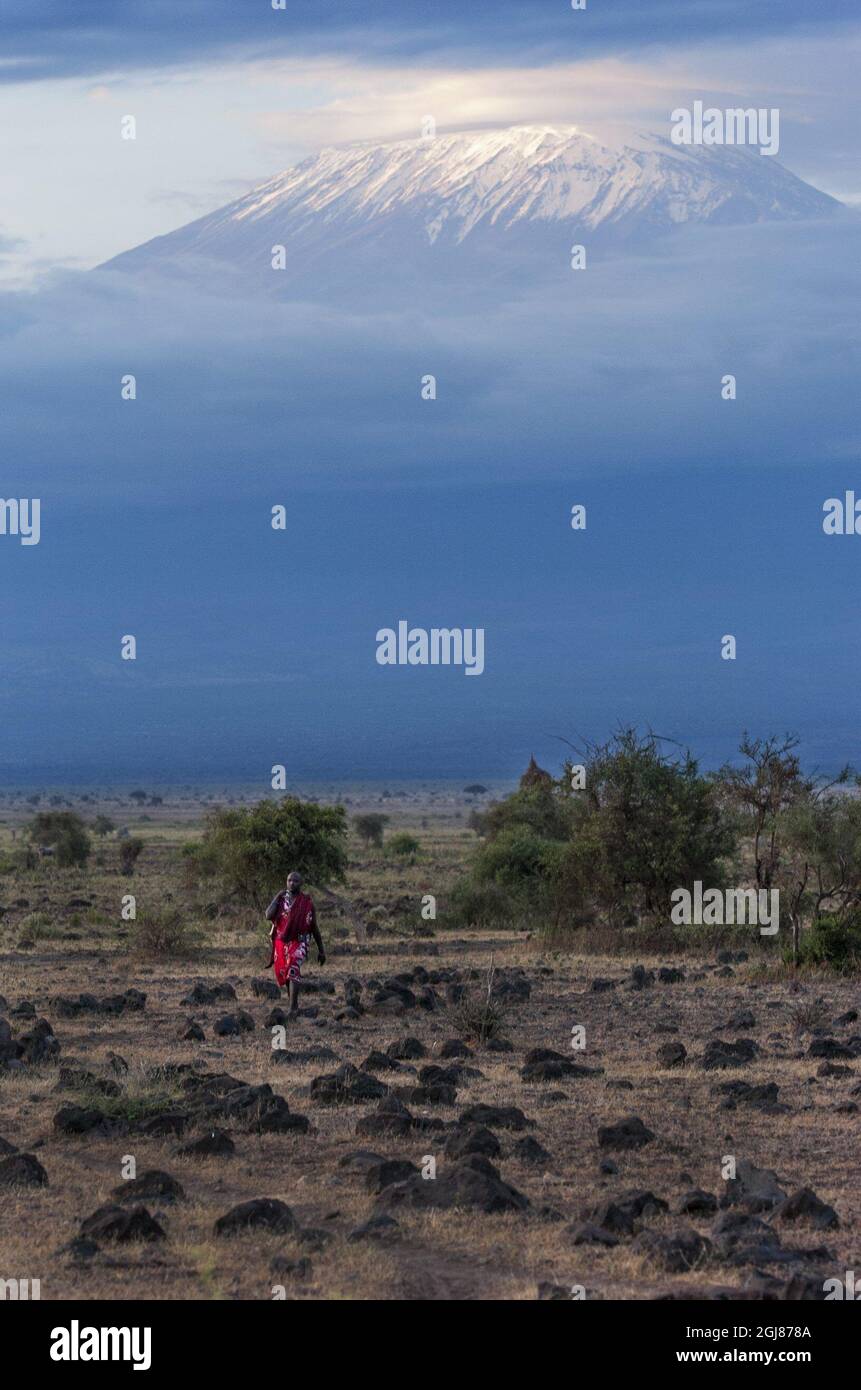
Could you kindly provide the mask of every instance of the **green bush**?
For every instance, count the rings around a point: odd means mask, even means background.
[[[400,857],[407,857],[414,856],[419,853],[421,848],[419,840],[407,832],[400,832],[390,837],[386,847],[390,854]]]
[[[20,935],[18,944],[21,949],[31,949],[41,941],[62,938],[65,934],[65,928],[54,923],[53,919],[45,912],[34,912],[27,915],[20,924]]]
[[[125,874],[132,874],[136,863],[145,846],[143,839],[134,837],[128,837],[121,842],[119,852],[121,871]]]
[[[128,947],[135,955],[152,959],[190,959],[200,955],[204,938],[199,929],[190,924],[179,909],[161,909],[141,913],[133,922],[128,940]]]
[[[301,872],[307,883],[320,887],[345,880],[347,819],[343,806],[327,807],[285,796],[280,802],[265,800],[250,808],[218,808],[208,813],[203,838],[182,850],[191,881],[214,880],[223,896],[237,897],[263,911],[277,890],[283,888],[288,873],[294,869]]]
[[[357,835],[367,844],[382,848],[384,827],[389,823],[389,816],[379,813],[367,813],[353,817],[353,825]]]
[[[38,813],[29,827],[29,838],[34,846],[53,846],[55,850],[54,861],[60,867],[84,866],[90,853],[91,841],[84,822],[76,813],[68,811],[52,811]]]
[[[861,914],[855,914],[845,918],[823,915],[800,935],[799,959],[801,964],[829,966],[841,973],[854,973],[861,969]],[[787,951],[787,960],[791,960],[791,953]]]

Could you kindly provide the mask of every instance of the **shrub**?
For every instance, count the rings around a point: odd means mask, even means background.
[[[505,1014],[504,1007],[494,993],[495,969],[491,961],[484,986],[469,990],[455,1007],[452,1016],[455,1027],[465,1039],[474,1039],[482,1044],[501,1035]]]
[[[55,846],[55,863],[61,867],[84,866],[90,853],[91,841],[84,822],[76,813],[68,811],[39,812],[29,826],[29,836],[33,845]]]
[[[388,852],[396,856],[404,858],[417,855],[421,847],[417,838],[407,832],[399,832],[390,838],[387,845]]]
[[[223,895],[236,895],[263,911],[277,888],[282,887],[291,868],[300,871],[308,882],[322,887],[345,879],[346,862],[346,814],[343,806],[327,807],[285,796],[280,802],[265,800],[250,808],[219,808],[209,811],[202,841],[186,846],[183,851],[190,878],[215,880]]]
[[[139,838],[129,837],[121,842],[119,851],[121,871],[126,874],[132,874],[137,861],[144,848],[144,841]]]
[[[201,931],[190,924],[179,909],[161,909],[141,913],[132,925],[128,941],[129,949],[138,956],[158,959],[175,958],[194,958],[201,953],[203,938]]]
[[[18,944],[21,949],[31,949],[40,941],[62,938],[66,932],[63,927],[55,924],[50,916],[43,912],[35,912],[27,915],[20,924],[21,933]]]
[[[849,917],[821,916],[805,931],[801,934],[799,946],[799,963],[804,964],[830,967],[841,973],[854,973],[861,970],[861,914],[857,913]],[[792,959],[788,952],[787,958]]]
[[[389,823],[390,817],[380,813],[367,813],[353,817],[353,825],[357,834],[366,844],[381,847],[383,843],[383,833],[385,825]]]

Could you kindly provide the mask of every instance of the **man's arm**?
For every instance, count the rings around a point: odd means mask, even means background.
[[[320,965],[324,964],[326,957],[322,937],[317,923],[316,910],[314,908],[311,926],[311,930],[318,952],[318,959]]]
[[[281,906],[284,896],[283,892],[279,892],[272,901],[266,911],[265,915],[267,919],[274,923],[281,910]]]

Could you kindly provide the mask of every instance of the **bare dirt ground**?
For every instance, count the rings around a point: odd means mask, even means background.
[[[287,1026],[286,1049],[273,1048],[272,999],[256,996],[251,981],[265,979],[259,945],[215,943],[198,963],[142,963],[90,939],[45,942],[23,951],[7,940],[0,964],[0,1014],[18,1040],[42,1017],[52,1026],[60,1051],[0,1074],[0,1137],[44,1169],[45,1185],[0,1186],[0,1277],[40,1279],[42,1299],[272,1299],[399,1299],[533,1300],[538,1296],[646,1300],[672,1295],[799,1298],[861,1264],[861,1188],[858,1181],[860,1028],[857,983],[822,976],[798,983],[746,961],[642,959],[643,976],[621,959],[543,954],[523,936],[454,937],[437,928],[433,936],[335,943],[325,968],[309,962],[301,1019]],[[123,1241],[108,1232],[80,1240],[81,1222],[108,1203],[133,1212],[129,1157],[138,1177],[157,1169],[181,1184],[176,1201],[159,1192],[139,1199],[161,1232],[157,1239]],[[502,1032],[512,1051],[490,1050],[467,1037],[468,1055],[456,1056],[458,993],[481,990],[491,956],[507,1000]],[[257,1226],[218,1236],[214,1223],[239,1204],[275,1198],[293,1214],[273,1213],[282,1230]],[[132,987],[147,995],[141,1010],[73,1014],[57,998],[118,996]],[[227,1156],[181,1156],[177,1148],[215,1129],[228,1133],[235,1150]],[[700,1061],[717,1039],[738,1045],[734,1065],[705,1070]],[[391,1070],[374,1057],[407,1037],[418,1040],[424,1055],[401,1058]],[[810,1200],[781,1208],[773,1183],[788,1195],[806,1187],[835,1212],[838,1225]],[[236,996],[184,1004],[197,982],[231,986]],[[243,1012],[254,1024],[234,1037],[215,1034],[216,1020]],[[497,1112],[461,1119],[474,1104],[519,1109],[525,1120]],[[643,1123],[613,1138],[599,1132],[635,1116]],[[241,1087],[269,1085],[289,1111]],[[311,1083],[348,1063],[357,1068],[333,1083]],[[677,1066],[657,1049],[673,1043],[687,1050]],[[203,1041],[181,1040],[192,1018],[203,1030]],[[574,1027],[585,1029],[585,1049],[571,1048]],[[682,971],[683,979],[661,980],[662,965]],[[386,1094],[358,1099],[368,1080]],[[526,1062],[536,1048],[559,1054],[554,1058]],[[420,1171],[382,1166],[378,1160],[402,1160]],[[396,1222],[360,1231],[374,1215]]]

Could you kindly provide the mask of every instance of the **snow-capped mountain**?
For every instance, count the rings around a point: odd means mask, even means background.
[[[321,261],[357,254],[362,263],[371,251],[401,257],[463,248],[546,248],[549,239],[563,250],[573,240],[648,238],[684,224],[725,224],[824,217],[842,206],[754,149],[724,146],[676,146],[662,137],[643,135],[612,149],[574,127],[520,126],[374,145],[328,148],[267,181],[227,206],[113,259],[110,266],[135,269],[146,265],[215,262],[269,271],[272,246],[284,246],[288,268],[296,272],[319,270]]]

